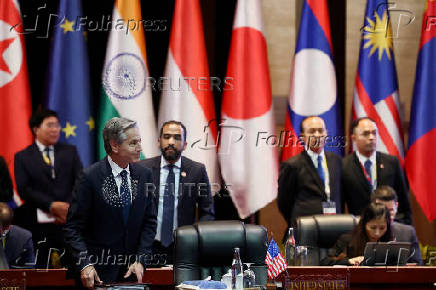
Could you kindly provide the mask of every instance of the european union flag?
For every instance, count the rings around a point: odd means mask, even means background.
[[[54,29],[54,37],[51,49],[47,88],[47,94],[48,98],[47,107],[58,112],[60,122],[62,127],[60,141],[74,145],[77,147],[81,159],[84,166],[90,165],[94,160],[94,152],[95,126],[92,114],[92,102],[89,77],[89,68],[87,48],[85,40],[85,33],[82,28],[77,22],[82,16],[82,9],[81,0],[67,1],[69,0],[61,0],[59,6],[57,18],[58,22]]]

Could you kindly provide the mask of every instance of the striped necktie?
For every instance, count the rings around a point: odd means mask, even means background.
[[[43,158],[45,163],[50,166],[51,170],[51,174],[53,179],[55,178],[55,172],[52,160],[51,161],[50,154],[51,148],[47,146],[44,150],[43,153]]]

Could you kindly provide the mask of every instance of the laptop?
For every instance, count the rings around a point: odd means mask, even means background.
[[[411,252],[411,242],[367,242],[364,252],[364,259],[361,265],[366,266],[404,266],[407,262],[412,253]]]

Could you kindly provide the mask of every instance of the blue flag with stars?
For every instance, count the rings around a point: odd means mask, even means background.
[[[93,163],[94,159],[94,152],[95,126],[92,114],[92,104],[87,47],[85,40],[85,33],[80,25],[75,22],[82,16],[82,9],[81,0],[70,1],[66,0],[61,0],[59,5],[57,23],[54,29],[54,36],[51,49],[47,85],[47,108],[57,111],[60,123],[62,127],[61,132],[60,142],[68,143],[76,146],[82,162],[85,167]]]

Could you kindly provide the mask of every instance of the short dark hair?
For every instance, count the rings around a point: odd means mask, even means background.
[[[376,202],[376,200],[387,201],[393,201],[397,202],[399,200],[395,191],[392,187],[385,185],[382,186],[380,186],[371,193],[371,202]]]
[[[353,120],[350,126],[350,135],[353,135],[354,133],[355,128],[357,128],[360,122],[360,121],[365,120],[369,120],[376,124],[375,120],[370,117],[366,116],[365,117],[361,117]]]
[[[13,217],[13,212],[11,208],[5,203],[4,202],[0,202],[0,225],[4,227],[8,226],[12,223]]]
[[[164,122],[161,127],[160,130],[159,138],[162,137],[163,132],[163,128],[167,125],[169,124],[173,124],[180,125],[181,126],[183,130],[183,135],[185,143],[186,141],[187,135],[187,131],[185,126],[182,122],[174,120],[171,120]]]
[[[44,120],[45,119],[49,117],[55,117],[58,119],[59,119],[57,114],[55,111],[47,109],[39,109],[35,111],[34,112],[29,121],[29,126],[33,134],[33,128],[38,127],[40,127],[42,123]]]
[[[303,132],[303,124],[307,119],[316,117],[322,119],[324,122],[324,119],[319,116],[315,115],[309,115],[311,116],[307,116],[301,121],[300,126],[300,134],[304,133]]]
[[[125,132],[129,129],[137,127],[137,123],[129,119],[122,117],[114,117],[107,121],[103,130],[103,135],[104,147],[107,154],[109,154],[112,152],[112,148],[110,144],[110,140],[114,140],[119,144],[120,144],[127,139]]]

